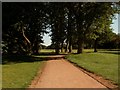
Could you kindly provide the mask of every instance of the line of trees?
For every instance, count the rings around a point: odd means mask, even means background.
[[[65,2],[61,3],[57,2],[52,2],[30,3],[26,2],[28,3],[3,3],[2,12],[3,19],[2,20],[3,27],[2,40],[3,48],[3,52],[7,52],[9,54],[15,54],[13,53],[20,54],[38,54],[39,52],[40,44],[44,42],[42,40],[44,33],[48,33],[47,29],[50,29],[51,35],[52,44],[55,48],[56,54],[59,54],[60,50],[63,52],[63,48],[65,48],[65,52],[69,52],[70,53],[72,52],[72,48],[75,47],[77,48],[77,53],[82,53],[84,47],[88,47],[92,48],[93,46],[95,53],[97,50],[97,46],[103,45],[101,44],[105,42],[107,46],[108,44],[109,46],[110,40],[114,42],[115,42],[117,38],[117,45],[120,44],[118,34],[117,36],[112,32],[112,28],[110,26],[114,17],[114,14],[119,13],[120,9],[119,3],[109,2],[105,2],[101,3],[97,2]],[[115,47],[111,45],[111,49]],[[105,46],[100,46],[103,47],[107,47]]]

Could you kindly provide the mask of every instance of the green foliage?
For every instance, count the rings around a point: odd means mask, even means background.
[[[5,46],[8,53],[17,53],[22,54],[37,53],[40,45],[39,44],[43,42],[42,39],[42,35],[45,33],[47,33],[46,28],[46,24],[47,19],[43,17],[47,16],[45,15],[47,14],[42,11],[45,11],[45,8],[43,8],[45,3],[3,3],[3,21],[3,42]],[[11,46],[14,45],[14,47]]]
[[[113,49],[113,48],[116,49],[120,49],[120,38],[119,34],[111,33],[110,36],[111,34],[110,38],[106,39],[105,37],[106,40],[104,40],[104,43],[101,39],[98,45],[101,49],[102,48]]]
[[[44,42],[43,41],[42,39],[44,34],[48,32],[48,28],[51,33],[51,37],[52,43],[55,48],[56,53],[59,53],[59,48],[62,51],[63,48],[69,48],[69,52],[72,52],[72,46],[76,46],[78,50],[78,53],[82,53],[82,50],[86,42],[85,41],[91,42],[97,41],[96,43],[97,45],[98,40],[102,41],[106,40],[110,38],[112,31],[111,27],[110,29],[110,25],[112,22],[113,17],[114,19],[114,14],[119,13],[120,9],[119,7],[119,3],[109,2],[103,2],[102,4],[99,2],[75,2],[71,3],[61,2],[55,3],[47,2],[44,2],[40,3],[3,3],[3,16],[3,35],[2,33],[3,38],[4,50],[2,51],[7,51],[7,53],[11,54],[15,53],[20,54],[38,54],[38,51],[40,47],[40,43]],[[92,46],[98,46],[93,44],[92,42]]]

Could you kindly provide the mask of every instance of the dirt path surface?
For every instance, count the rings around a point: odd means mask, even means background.
[[[43,70],[41,75],[40,75],[38,79],[37,77],[37,81],[38,82],[34,83],[34,85],[30,85],[30,88],[106,88],[106,90],[107,90],[107,88],[97,81],[83,72],[81,71],[76,67],[70,63],[66,61],[63,59],[59,59],[55,60],[49,60],[47,61],[45,66]]]

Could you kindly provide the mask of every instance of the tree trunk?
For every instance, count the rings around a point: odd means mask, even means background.
[[[65,50],[66,54],[68,51],[69,44],[68,40],[66,46]]]
[[[59,54],[59,44],[60,43],[56,42],[56,46],[55,51],[56,54]]]
[[[83,49],[84,41],[84,34],[82,29],[79,23],[77,25],[78,38],[78,43],[77,41],[78,45],[78,49],[77,52],[78,54],[83,53]],[[77,21],[79,22],[78,19]]]
[[[64,52],[64,48],[62,46],[61,48],[61,53],[63,53]]]
[[[67,29],[68,33],[68,39],[69,47],[68,45],[69,53],[73,52],[72,51],[72,29],[71,25],[72,21],[71,22],[72,18],[71,13],[72,13],[70,8],[68,15],[68,31]]]
[[[83,49],[84,39],[84,32],[82,24],[83,22],[83,18],[79,17],[83,14],[80,12],[79,14],[75,14],[76,18],[76,24],[77,22],[76,26],[77,24],[77,30],[78,42],[77,43],[78,47],[77,52],[78,54],[83,53]],[[80,4],[80,3],[79,2],[79,4]]]
[[[94,52],[97,52],[97,38],[94,42]]]
[[[61,48],[61,52],[63,53],[64,52],[63,49],[64,51],[63,43],[62,41]]]
[[[12,44],[8,44],[8,50],[7,51],[9,55],[13,54],[13,53],[12,50],[13,52],[13,48]]]
[[[72,41],[70,37],[69,46],[69,53],[73,52],[72,51]]]
[[[77,52],[78,54],[83,53],[83,46],[84,42],[83,39],[78,39],[78,48]]]
[[[39,46],[37,42],[36,41],[34,48],[35,46],[34,50],[34,54],[39,54]]]
[[[31,50],[32,52],[31,47],[31,42],[30,41],[26,36],[24,32],[23,27],[22,26],[22,34],[24,38],[27,43],[27,52],[25,53],[30,54],[31,54]]]

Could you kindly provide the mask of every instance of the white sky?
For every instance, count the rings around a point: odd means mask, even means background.
[[[116,19],[113,20],[113,24],[111,25],[114,30],[113,31],[113,32],[118,33],[118,13],[116,16]],[[119,15],[120,15],[120,14],[119,13]],[[119,18],[120,18],[120,17],[119,16]]]
[[[47,46],[51,45],[51,39],[49,35],[47,34],[46,33],[43,37],[44,43],[42,44]]]

